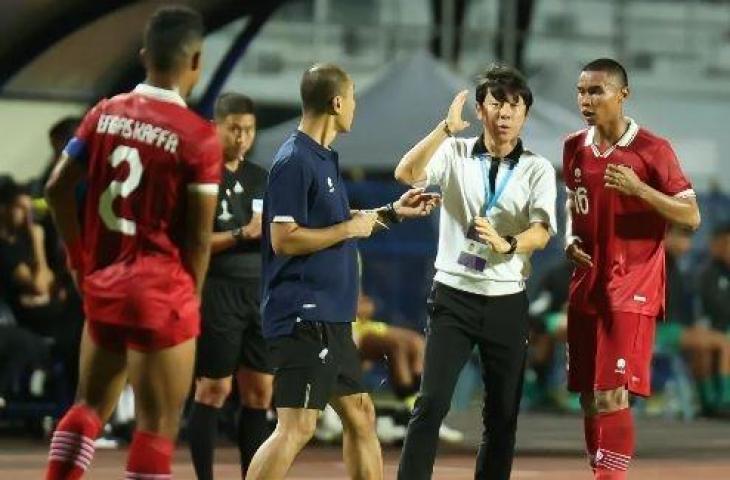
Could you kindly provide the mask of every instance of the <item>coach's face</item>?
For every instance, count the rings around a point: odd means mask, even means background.
[[[508,143],[516,141],[519,136],[527,118],[527,108],[521,96],[513,96],[505,101],[498,101],[489,90],[482,104],[477,106],[477,115],[483,124],[491,138],[500,143]]]
[[[577,105],[587,125],[604,125],[623,115],[622,110],[623,102],[629,95],[628,87],[622,87],[618,79],[609,73],[601,71],[583,71],[580,75],[577,86]]]
[[[354,95],[354,84],[352,81],[348,81],[341,95],[336,96],[334,100],[335,105],[334,105],[336,114],[335,121],[338,132],[349,132],[351,129],[356,107],[356,103]]]
[[[254,115],[248,113],[246,114],[229,114],[222,120],[217,123],[217,132],[223,148],[224,157],[225,161],[229,161],[243,158],[251,148],[255,139],[256,133],[256,119]]]

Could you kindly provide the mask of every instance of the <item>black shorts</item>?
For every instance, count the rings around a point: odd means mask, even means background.
[[[275,374],[274,385],[274,406],[280,408],[305,408],[322,410],[331,398],[351,395],[366,392],[362,380],[361,361],[352,337],[352,323],[334,323],[301,321],[295,324],[294,331],[289,335],[269,339],[268,343]]]
[[[196,376],[216,379],[231,376],[240,365],[261,373],[273,373],[270,364],[265,340],[262,335],[261,322],[259,311],[260,299],[260,286],[257,280],[246,281],[208,277],[204,285],[202,299],[202,314],[201,333],[197,343]]]

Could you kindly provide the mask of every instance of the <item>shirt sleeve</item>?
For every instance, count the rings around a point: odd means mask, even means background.
[[[266,222],[281,223],[294,222],[300,225],[308,225],[309,191],[312,186],[314,178],[310,169],[306,163],[297,157],[289,157],[278,161],[271,170],[266,195],[268,203]]]
[[[96,130],[106,100],[103,100],[98,103],[90,110],[86,114],[76,130],[73,137],[69,140],[64,149],[64,153],[73,160],[76,161],[86,169],[88,165],[88,146],[92,140],[94,134]]]
[[[426,167],[426,185],[419,186],[443,186],[447,184],[449,179],[452,164],[455,158],[456,146],[456,139],[453,137],[449,137],[442,143],[433,155]]]
[[[669,196],[678,197],[694,197],[695,195],[692,185],[680,166],[680,163],[674,151],[668,142],[664,142],[658,147],[656,156],[650,163],[653,169],[653,175],[656,189]]]
[[[254,213],[261,213],[263,209],[263,200],[266,187],[266,182],[267,174],[264,169],[257,169],[257,172],[255,182],[253,186],[252,203],[251,207]]]
[[[186,159],[187,163],[186,182],[189,190],[213,195],[217,195],[222,173],[222,149],[219,140],[212,127],[207,130],[205,137],[200,140],[191,151],[190,158]]]
[[[554,235],[557,231],[556,206],[557,195],[556,178],[555,171],[553,167],[547,160],[543,160],[540,164],[532,181],[528,207],[529,223],[543,223],[548,225],[550,235]]]

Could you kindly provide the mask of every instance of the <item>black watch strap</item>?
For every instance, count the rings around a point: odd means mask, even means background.
[[[504,236],[505,240],[509,242],[510,247],[506,254],[514,254],[517,248],[517,238],[513,236]]]

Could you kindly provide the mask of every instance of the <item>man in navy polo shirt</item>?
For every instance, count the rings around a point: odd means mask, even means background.
[[[354,85],[348,74],[335,64],[317,64],[305,71],[301,83],[303,117],[298,128],[280,147],[270,172],[264,200],[262,243],[263,269],[262,319],[264,335],[268,340],[275,373],[274,400],[278,415],[277,429],[254,456],[246,479],[276,480],[284,477],[296,456],[313,435],[319,411],[330,403],[343,421],[344,458],[350,477],[360,479],[381,479],[383,474],[381,453],[374,426],[374,407],[361,382],[360,360],[352,338],[351,324],[355,316],[358,288],[356,239],[369,237],[375,228],[404,218],[428,215],[438,200],[419,189],[409,190],[398,200],[376,211],[351,211],[336,152],[329,147],[338,133],[349,132],[355,110]]]

